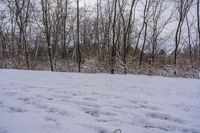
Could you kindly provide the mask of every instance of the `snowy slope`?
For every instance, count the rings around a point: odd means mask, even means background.
[[[48,72],[20,71],[15,70],[0,70],[0,133],[111,133],[117,129],[121,129],[123,133],[200,133],[200,80],[184,79],[177,79],[158,77],[123,75],[93,74],[52,73]]]

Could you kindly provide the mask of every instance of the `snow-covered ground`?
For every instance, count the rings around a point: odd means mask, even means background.
[[[129,75],[90,74],[57,73],[47,72],[24,71],[10,70],[0,70],[0,133],[111,133],[117,129],[121,129],[123,133],[200,133],[200,80],[184,79],[177,79],[158,77],[139,76]]]

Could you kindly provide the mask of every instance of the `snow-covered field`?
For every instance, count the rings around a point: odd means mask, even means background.
[[[49,72],[20,71],[14,70],[0,70],[0,133],[111,133],[117,129],[121,129],[123,133],[200,133],[200,80],[184,79],[177,79],[158,77],[139,76],[127,75],[92,74],[55,73]]]

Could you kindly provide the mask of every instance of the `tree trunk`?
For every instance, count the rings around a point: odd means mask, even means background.
[[[189,49],[190,59],[192,69],[193,67],[193,60],[192,55],[193,57],[192,52],[191,39],[191,33],[190,28],[191,28],[189,24],[188,16],[186,16],[186,20],[188,33],[188,43]]]
[[[199,40],[198,38],[199,42],[199,64],[200,62],[200,0],[197,0],[197,24],[198,30],[198,34]]]
[[[177,64],[177,57],[178,49],[180,41],[181,33],[181,25],[182,21],[180,20],[177,27],[175,38],[175,44],[174,57],[174,64],[175,68]]]
[[[135,56],[137,53],[138,48],[140,39],[142,32],[143,31],[145,26],[145,22],[147,18],[146,19],[147,15],[147,14],[149,6],[150,1],[148,0],[145,1],[145,6],[143,12],[143,22],[142,27],[138,35],[137,39],[136,44],[133,55]]]
[[[80,23],[79,14],[79,0],[77,0],[77,45],[76,50],[77,48],[76,53],[77,57],[75,58],[77,58],[78,68],[78,72],[81,72],[81,57],[80,42],[80,34],[79,27]]]
[[[6,40],[2,32],[0,30],[0,35],[2,47],[2,66],[0,67],[4,68],[7,68],[6,59]]]
[[[140,68],[142,64],[144,51],[146,40],[147,35],[147,31],[148,27],[147,26],[147,22],[145,22],[145,28],[144,39],[141,52],[140,54],[140,58],[139,67]]]
[[[112,48],[111,63],[111,68],[112,66],[111,70],[111,74],[114,74],[115,72],[114,65],[115,65],[116,51],[116,33],[115,29],[116,23],[117,9],[117,0],[114,0],[114,4],[113,2],[114,6],[114,15],[112,28],[113,32],[112,43]]]
[[[48,47],[48,53],[50,64],[51,71],[54,71],[53,61],[52,54],[51,37],[51,31],[50,20],[51,22],[50,18],[49,9],[50,11],[49,6],[49,4],[47,0],[41,0],[42,9],[43,15],[43,23],[45,31],[44,32],[46,39]]]

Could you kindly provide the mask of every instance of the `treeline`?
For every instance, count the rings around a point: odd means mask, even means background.
[[[188,73],[190,71],[199,73],[200,57],[200,21],[199,0],[96,0],[96,5],[90,6],[84,3],[80,4],[79,0],[22,0],[0,0],[0,68],[6,68],[41,69],[45,70],[49,69],[52,71],[82,71],[95,72],[128,73],[157,74],[162,70],[173,75],[177,75],[184,72]]]

